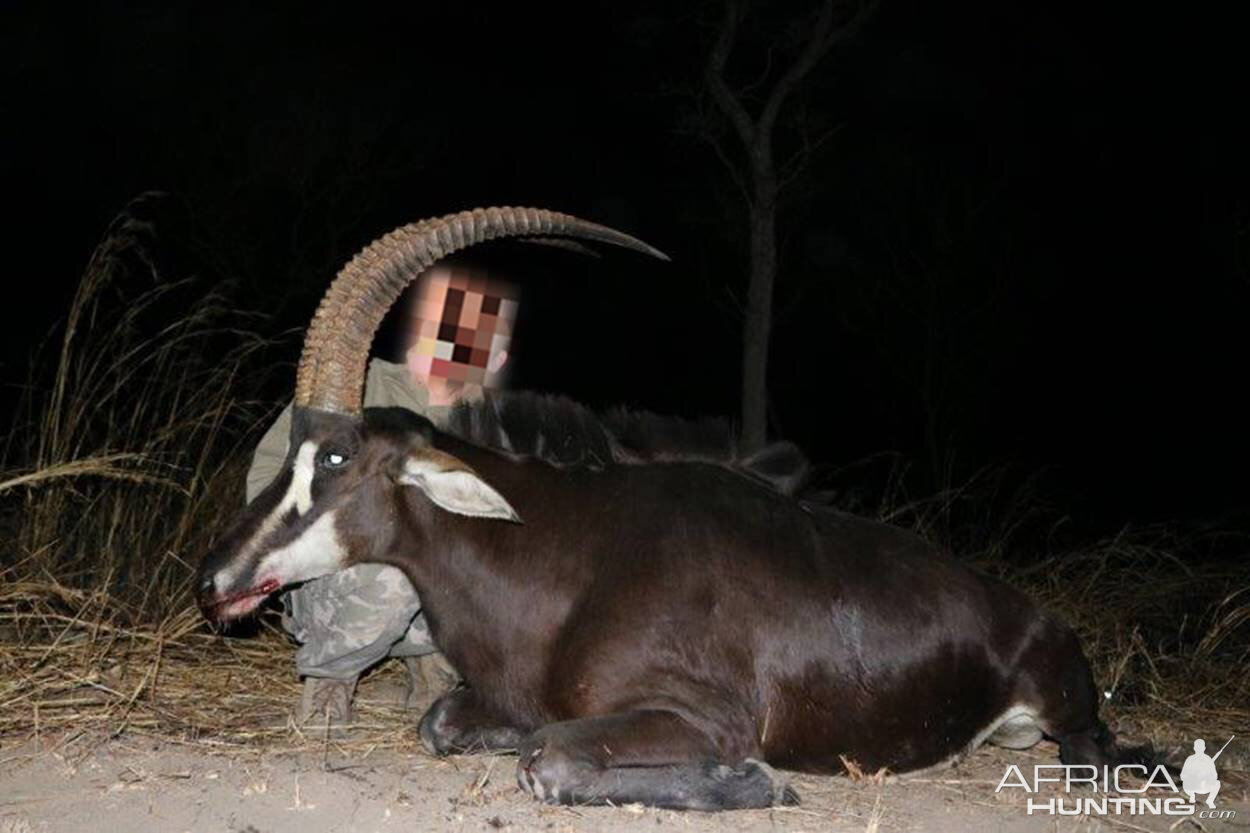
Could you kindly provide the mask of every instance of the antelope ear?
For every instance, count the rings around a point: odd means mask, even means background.
[[[471,468],[454,456],[432,449],[424,449],[418,453],[407,455],[396,482],[420,489],[433,503],[452,513],[473,517],[492,518],[520,522],[520,517],[501,494],[481,479]]]

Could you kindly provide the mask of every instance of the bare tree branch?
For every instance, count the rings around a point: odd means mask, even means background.
[[[748,205],[754,200],[751,190],[738,167],[728,155],[721,143],[715,137],[705,136],[705,140],[709,143],[717,157],[724,165],[732,180],[739,190]]]
[[[766,81],[772,75],[775,52],[775,48],[771,45],[767,50],[765,60],[765,65],[759,74],[756,79],[742,86],[739,92],[739,97],[745,97],[749,95]]]
[[[805,131],[802,135],[802,147],[797,150],[784,162],[779,167],[780,189],[785,190],[798,176],[807,165],[817,150],[836,135],[846,126],[846,122],[842,122],[824,131],[813,140]]]
[[[766,101],[760,116],[758,128],[764,142],[771,144],[771,133],[781,108],[795,87],[815,66],[828,50],[833,42],[829,34],[833,28],[833,15],[837,0],[827,0],[823,5],[804,49],[782,76],[772,90]],[[764,149],[771,150],[767,145]]]
[[[755,127],[749,114],[737,95],[731,90],[725,77],[725,68],[736,37],[738,24],[744,12],[740,0],[726,0],[724,16],[718,29],[716,41],[709,55],[705,74],[709,88],[718,106],[734,127],[745,146],[752,147],[755,141]]]
[[[838,4],[837,0],[826,0],[822,7],[805,48],[775,86],[764,107],[759,120],[759,133],[770,137],[772,129],[783,105],[792,92],[830,50],[834,45],[847,40],[857,34],[866,19],[870,16],[879,0],[857,0],[858,8],[849,20],[840,24],[835,24],[834,17]]]

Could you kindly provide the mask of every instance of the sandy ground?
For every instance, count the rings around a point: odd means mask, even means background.
[[[640,808],[545,807],[519,791],[514,780],[515,758],[503,756],[469,756],[438,760],[418,752],[355,748],[328,741],[318,750],[214,753],[201,740],[191,747],[164,739],[124,738],[63,746],[60,750],[38,749],[32,741],[0,751],[0,833],[33,833],[37,831],[236,831],[240,833],[311,833],[317,831],[466,830],[559,831],[865,831],[1246,830],[1250,825],[1246,782],[1228,778],[1218,807],[1237,812],[1231,821],[1180,822],[1173,818],[1121,817],[1110,820],[1027,815],[1021,795],[993,791],[1009,761],[1023,766],[1052,762],[1053,745],[1018,754],[982,749],[957,769],[915,778],[862,779],[794,775],[793,782],[803,799],[801,807],[719,814],[687,813]]]

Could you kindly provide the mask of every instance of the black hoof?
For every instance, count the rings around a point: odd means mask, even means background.
[[[418,734],[423,746],[428,753],[437,757],[446,757],[453,751],[449,744],[433,730],[435,720],[431,719],[434,711],[430,708],[420,720],[418,726]]]
[[[747,759],[734,773],[743,779],[738,788],[748,797],[762,791],[768,805],[777,806],[797,806],[801,803],[799,795],[789,784],[787,779],[766,763],[753,759]]]

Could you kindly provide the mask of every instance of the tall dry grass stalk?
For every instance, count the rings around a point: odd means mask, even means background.
[[[217,731],[227,719],[240,721],[237,696],[255,702],[257,678],[273,678],[274,706],[289,699],[290,675],[271,674],[283,665],[258,660],[287,646],[270,638],[245,648],[209,632],[191,601],[190,584],[197,559],[242,502],[242,483],[251,445],[272,415],[273,405],[253,398],[268,374],[290,370],[272,365],[275,352],[255,331],[259,317],[232,309],[225,293],[194,278],[166,279],[152,254],[153,228],[138,217],[139,200],[109,226],[89,261],[55,341],[36,350],[12,427],[0,448],[0,741],[36,735],[71,738],[156,728],[168,735]],[[214,661],[227,675],[209,680],[202,669]],[[248,680],[249,692],[228,691],[242,679]],[[244,737],[256,727],[242,719]],[[239,662],[252,662],[251,671],[238,670]]]
[[[239,484],[245,441],[263,419],[266,408],[240,397],[249,389],[247,375],[264,372],[259,352],[266,342],[244,328],[255,319],[231,309],[224,295],[191,279],[165,280],[149,250],[152,228],[127,210],[112,223],[90,259],[71,304],[54,352],[45,348],[33,363],[15,426],[5,440],[0,495],[13,537],[0,555],[0,565],[24,564],[26,569],[77,589],[100,589],[131,601],[129,614],[153,622],[186,605],[191,563],[240,499]]]

